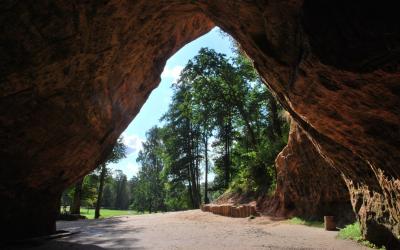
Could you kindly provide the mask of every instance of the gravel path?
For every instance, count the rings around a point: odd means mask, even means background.
[[[36,247],[28,249],[46,249],[57,250],[72,249],[87,249],[91,250],[112,249],[204,249],[210,250],[215,249],[288,249],[296,250],[305,249],[369,249],[354,242],[336,239],[337,232],[329,232],[322,229],[298,225],[292,225],[282,221],[274,221],[266,217],[259,217],[252,220],[245,218],[232,218],[215,215],[196,210],[181,212],[175,212],[133,216],[120,216],[96,221],[92,220],[85,220],[70,222],[58,222],[58,229],[79,232],[70,236],[49,241]]]

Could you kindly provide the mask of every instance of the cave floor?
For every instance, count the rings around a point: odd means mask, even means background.
[[[258,217],[252,220],[245,218],[233,218],[225,217],[195,210],[190,211],[162,213],[131,216],[122,216],[99,220],[84,220],[68,222],[63,221],[57,223],[58,230],[66,230],[77,233],[65,237],[42,242],[36,246],[25,246],[30,249],[50,249],[54,250],[75,249],[91,249],[95,250],[106,249],[235,249],[338,249],[342,250],[349,249],[369,249],[351,241],[336,239],[337,232],[327,231],[323,229],[289,224],[285,221],[275,221],[267,217]],[[16,246],[10,249],[21,249],[23,246]]]

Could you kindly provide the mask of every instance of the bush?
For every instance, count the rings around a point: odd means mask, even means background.
[[[364,239],[362,236],[360,224],[357,222],[355,222],[355,223],[347,225],[347,226],[339,231],[338,237],[342,239],[347,239],[354,240],[368,247],[379,249],[385,249],[385,247],[381,247],[381,248],[378,247],[372,243]]]
[[[340,230],[338,236],[342,239],[350,239],[358,241],[363,239],[362,236],[360,226],[358,222],[355,222],[355,223],[347,225],[346,227]]]

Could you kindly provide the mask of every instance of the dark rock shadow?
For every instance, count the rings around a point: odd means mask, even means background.
[[[38,246],[7,246],[4,248],[0,248],[3,250],[17,250],[21,249],[21,250],[25,249],[34,250],[99,250],[112,249],[119,250],[117,249],[141,250],[145,248],[132,246],[128,247],[123,247],[115,245],[110,246],[106,248],[107,247],[103,247],[93,244],[85,244],[72,242],[54,241],[50,241]]]
[[[56,237],[48,236],[37,238],[27,239],[17,242],[10,242],[4,245],[0,244],[0,249],[3,250],[30,249],[39,250],[43,250],[86,249],[92,250],[109,249],[143,249],[145,248],[134,246],[137,245],[138,239],[134,238],[135,234],[143,230],[143,228],[129,225],[120,217],[114,217],[110,218],[97,220],[85,220],[64,222],[58,223],[58,229],[69,232],[62,237]]]

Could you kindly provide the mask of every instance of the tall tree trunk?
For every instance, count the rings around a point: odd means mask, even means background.
[[[196,137],[196,175],[197,187],[197,191],[196,195],[197,195],[198,204],[200,207],[201,201],[201,196],[200,175],[200,152],[199,145],[200,145],[199,141],[199,137]]]
[[[281,138],[282,134],[281,127],[281,122],[278,115],[278,108],[277,103],[274,97],[271,95],[269,98],[270,109],[271,114],[272,122],[273,129],[278,138]]]
[[[227,130],[225,127],[225,131],[224,154],[224,172],[225,186],[227,189],[229,181],[228,171],[228,167],[227,148],[228,141],[227,136]]]
[[[205,158],[205,175],[204,198],[204,203],[207,204],[209,203],[208,192],[208,138],[207,133],[204,137],[204,141],[205,151],[204,150]]]
[[[82,193],[83,177],[82,179],[78,181],[75,185],[74,191],[73,202],[71,208],[71,214],[80,214],[81,200]]]
[[[150,199],[149,206],[149,208],[148,209],[150,214],[151,214],[153,210],[152,207],[152,201],[153,203],[152,199]]]
[[[197,185],[196,180],[194,167],[195,167],[193,162],[194,161],[190,162],[190,167],[191,171],[190,176],[191,174],[192,191],[193,203],[193,208],[198,208],[198,204]]]
[[[224,149],[225,153],[224,157],[225,173],[225,183],[226,189],[229,185],[230,179],[230,145],[231,129],[231,125],[230,114],[229,116],[228,123],[225,127],[224,138],[225,136],[225,142]]]
[[[191,128],[189,122],[189,121],[186,122],[187,130],[187,135],[185,143],[186,143],[186,148],[185,150],[188,158],[187,169],[188,187],[189,195],[192,207],[193,208],[195,208],[195,198],[193,195],[193,189],[194,184],[192,181],[192,176],[191,161],[192,163],[191,154],[191,149],[190,151],[191,145]]]
[[[194,154],[195,153],[194,142],[193,128],[191,123],[189,121],[189,146],[188,148],[189,162],[190,176],[192,185],[191,187],[192,191],[193,203],[193,208],[198,208],[199,206],[198,193],[196,177],[196,168],[195,170],[196,164]]]
[[[192,208],[195,208],[195,204],[193,196],[192,186],[191,182],[190,171],[188,167],[188,185],[189,197],[191,202]]]
[[[100,216],[100,208],[102,199],[102,195],[104,186],[106,171],[106,165],[104,164],[102,164],[101,167],[100,182],[99,187],[97,200],[95,210],[95,219],[98,219]]]

